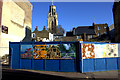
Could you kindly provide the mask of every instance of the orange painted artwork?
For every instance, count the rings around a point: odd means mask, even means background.
[[[47,52],[46,47],[48,46],[44,45],[34,45],[33,48],[33,59],[46,59]]]
[[[95,58],[94,48],[94,44],[82,44],[82,59],[86,59]]]

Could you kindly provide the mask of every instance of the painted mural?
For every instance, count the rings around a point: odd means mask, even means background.
[[[105,58],[107,56],[106,53],[106,44],[94,44],[95,48],[94,50],[95,56],[95,58]]]
[[[82,44],[82,58],[84,59],[95,58],[94,48],[94,44]]]
[[[47,49],[47,45],[33,45],[33,59],[46,59],[47,52],[46,47]]]
[[[47,48],[47,59],[61,59],[61,51],[59,49],[59,45],[49,45]]]
[[[21,49],[20,53],[21,52],[20,56],[22,57],[20,58],[25,58],[32,59],[33,55],[33,49],[32,45],[21,45]]]
[[[120,44],[118,47],[118,44],[82,44],[82,59],[86,59],[95,58],[101,58],[114,57],[118,57],[118,55],[120,56],[120,54],[119,55],[118,53],[118,48],[120,50],[119,48]]]
[[[76,57],[76,52],[75,45],[73,44],[61,44],[59,48],[61,52],[61,59],[75,59]]]
[[[118,44],[118,57],[120,57],[120,44]]]
[[[22,45],[21,48],[21,58],[28,58],[33,59],[31,58],[36,59],[75,59],[76,58],[75,45],[73,44],[48,44],[50,45],[46,44],[42,44],[40,45]]]
[[[106,44],[106,54],[107,56],[105,57],[118,57],[118,44]]]

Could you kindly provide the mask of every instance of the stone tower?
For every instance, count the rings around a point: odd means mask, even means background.
[[[53,5],[49,6],[49,10],[47,24],[47,30],[52,33],[57,34],[58,30],[58,23],[56,10],[56,6],[52,4]]]

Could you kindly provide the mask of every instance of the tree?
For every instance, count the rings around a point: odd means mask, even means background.
[[[58,24],[58,34],[64,34],[65,32],[65,31],[60,24],[59,26]]]

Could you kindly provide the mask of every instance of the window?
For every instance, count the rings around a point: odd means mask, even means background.
[[[77,39],[81,39],[81,36],[77,36]]]
[[[104,33],[107,34],[106,30]]]
[[[104,28],[107,28],[105,25]]]
[[[88,38],[90,39],[94,36],[91,35],[89,35]]]
[[[98,30],[100,30],[100,26],[98,26]]]
[[[2,25],[2,33],[8,34],[8,27]]]
[[[100,33],[98,33],[98,36],[100,36]]]
[[[32,33],[32,38],[35,38],[35,33]]]

